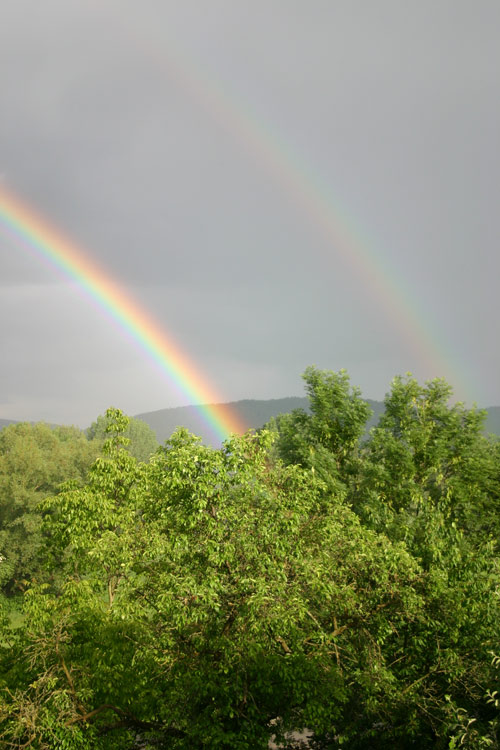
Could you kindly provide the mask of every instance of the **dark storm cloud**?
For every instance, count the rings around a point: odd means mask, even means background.
[[[327,367],[346,367],[368,396],[381,397],[393,374],[411,369],[420,377],[434,376],[412,348],[411,333],[403,337],[345,246],[336,246],[297,197],[293,179],[319,199],[329,195],[330,217],[346,215],[358,237],[351,245],[389,276],[457,376],[454,382],[469,384],[465,396],[486,403],[500,402],[497,378],[499,359],[492,342],[492,323],[498,315],[497,297],[500,99],[498,90],[500,5],[484,2],[403,3],[397,2],[228,2],[82,2],[18,0],[3,7],[0,31],[0,170],[6,185],[16,190],[91,254],[144,305],[193,357],[227,398],[278,396],[301,392],[299,373],[311,362]],[[1,341],[10,355],[4,361],[0,416],[88,422],[111,401],[137,412],[177,404],[179,398],[131,343],[81,298],[75,300],[48,268],[0,234]],[[273,148],[290,155],[279,172],[269,156]]]

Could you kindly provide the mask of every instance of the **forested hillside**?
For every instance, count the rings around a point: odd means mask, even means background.
[[[173,432],[178,427],[184,427],[202,438],[204,443],[217,447],[214,437],[200,413],[199,408],[192,406],[164,409],[136,415],[136,418],[147,423],[155,433],[159,442],[164,442]],[[309,407],[308,399],[304,397],[286,397],[286,398],[262,400],[249,399],[217,405],[217,409],[238,415],[242,423],[253,429],[259,429],[273,417],[301,408],[308,411]],[[383,402],[367,400],[374,414],[367,423],[367,430],[375,424],[383,410]]]
[[[163,443],[179,427],[184,427],[201,438],[205,444],[220,447],[197,406],[185,406],[162,409],[135,415],[133,419],[147,424],[153,432],[158,443]],[[255,399],[248,399],[216,405],[220,414],[225,410],[229,413],[238,414],[243,424],[247,425],[248,429],[259,429],[272,418],[292,411],[299,408],[309,411],[309,400],[305,397],[284,397],[286,398],[261,400]],[[500,407],[487,407],[484,425],[485,433],[500,435]],[[373,413],[366,423],[366,433],[372,427],[376,425],[384,409],[384,402],[366,399]],[[13,420],[0,420],[0,430],[7,425],[17,423]]]
[[[155,433],[160,444],[169,438],[176,428],[181,427],[187,428],[191,432],[201,437],[206,444],[214,444],[214,448],[219,447],[219,443],[215,447],[214,440],[214,436],[207,425],[199,408],[194,406],[185,406],[138,414],[136,418],[146,422]],[[238,415],[242,423],[251,428],[259,428],[273,416],[293,410],[300,407],[307,408],[307,399],[298,397],[290,397],[281,399],[259,400],[243,400],[221,404],[217,404],[217,410],[221,415],[225,413]]]
[[[310,369],[304,373],[308,406],[270,419],[264,429],[231,439],[215,450],[181,428],[151,454],[148,437],[117,409],[110,409],[86,434],[70,429],[15,424],[0,432],[0,476],[2,604],[0,647],[0,740],[9,748],[121,750],[217,748],[266,749],[272,736],[278,745],[292,747],[292,732],[307,726],[315,749],[350,748],[354,750],[499,748],[500,582],[498,539],[500,528],[500,441],[484,435],[485,412],[450,403],[451,389],[442,379],[421,385],[411,377],[394,379],[376,427],[366,433],[372,410],[345,374]]]
[[[190,431],[202,438],[204,443],[219,447],[215,443],[213,435],[200,414],[199,408],[195,406],[185,406],[158,410],[135,415],[135,418],[147,423],[155,433],[157,438],[160,443],[164,442],[177,427],[185,427]],[[258,429],[272,418],[299,408],[309,411],[309,403],[307,398],[295,397],[261,400],[249,399],[217,405],[218,409],[224,407],[230,413],[237,413],[248,428]],[[500,407],[487,407],[484,425],[485,433],[500,435]],[[366,431],[376,425],[384,410],[384,402],[366,399],[373,413],[366,424]]]

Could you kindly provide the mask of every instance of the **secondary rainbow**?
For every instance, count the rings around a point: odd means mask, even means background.
[[[133,339],[178,390],[194,404],[217,438],[222,440],[232,433],[241,433],[245,431],[245,427],[234,410],[229,410],[218,393],[210,387],[198,368],[154,319],[91,258],[23,201],[2,186],[0,190],[0,224],[19,242],[46,260],[66,277],[75,281],[108,317],[116,321],[123,332]]]
[[[400,340],[408,353],[417,357],[431,377],[443,376],[469,398],[476,392],[471,377],[466,377],[468,365],[457,352],[453,351],[444,331],[422,299],[417,298],[408,281],[385,260],[384,253],[362,231],[359,222],[350,217],[342,203],[316,171],[288,146],[282,133],[274,133],[269,123],[264,122],[238,94],[229,90],[221,78],[197,61],[191,51],[183,49],[164,27],[152,30],[130,22],[124,13],[116,20],[127,36],[127,41],[147,57],[185,92],[189,93],[233,139],[241,144],[242,150],[265,170],[326,240],[328,249],[324,256],[331,270],[335,271],[339,258],[353,270],[380,309],[384,310],[389,326],[398,331]]]

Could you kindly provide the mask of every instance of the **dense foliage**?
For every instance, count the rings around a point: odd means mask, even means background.
[[[185,430],[179,430],[145,463],[127,451],[127,419],[117,410],[108,410],[105,422],[107,442],[87,473],[44,496],[36,511],[43,520],[37,572],[24,593],[21,617],[4,619],[1,642],[0,735],[7,747],[70,748],[267,748],[272,733],[281,744],[289,731],[308,726],[316,748],[498,748],[499,586],[498,541],[500,446],[482,435],[483,413],[450,403],[450,388],[438,379],[421,387],[412,377],[394,379],[380,424],[365,436],[370,410],[346,375],[308,368],[304,375],[311,408],[277,418],[258,434],[232,438],[219,450],[204,446]]]
[[[123,434],[128,440],[126,444],[126,450],[133,456],[140,461],[148,461],[151,456],[158,448],[158,442],[155,434],[151,427],[145,422],[136,418],[129,418],[128,422]],[[94,423],[87,429],[86,433],[89,440],[96,440],[103,444],[108,436],[107,430],[111,418],[107,415],[100,415]]]
[[[98,455],[99,446],[87,440],[81,431],[73,427],[60,427],[52,428],[46,424],[17,423],[0,430],[0,552],[4,558],[0,570],[0,584],[5,592],[12,594],[23,590],[30,579],[39,571],[42,520],[38,505],[41,499],[57,491],[60,484],[70,478],[82,482],[88,469]]]
[[[12,424],[0,431],[0,551],[4,558],[0,571],[0,588],[10,596],[19,593],[40,573],[42,534],[42,519],[40,501],[58,490],[61,484],[69,480],[74,480],[81,485],[85,480],[88,470],[100,453],[107,434],[108,417],[101,414],[85,433],[75,427],[53,427],[44,423],[22,423]],[[125,450],[140,460],[147,460],[158,447],[154,433],[147,424],[137,419],[129,419],[125,433],[128,440]]]

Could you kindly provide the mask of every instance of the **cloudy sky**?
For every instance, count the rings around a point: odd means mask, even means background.
[[[500,4],[494,0],[390,0],[210,0],[4,0],[0,28],[0,183],[72,240],[170,334],[224,401],[302,394],[301,373],[308,364],[336,370],[345,367],[367,398],[382,398],[394,374],[412,371],[420,380],[442,375],[452,383],[459,398],[485,406],[500,403],[498,328],[500,253]],[[0,417],[88,424],[111,403],[131,414],[185,404],[189,401],[132,341],[70,281],[0,228]]]

